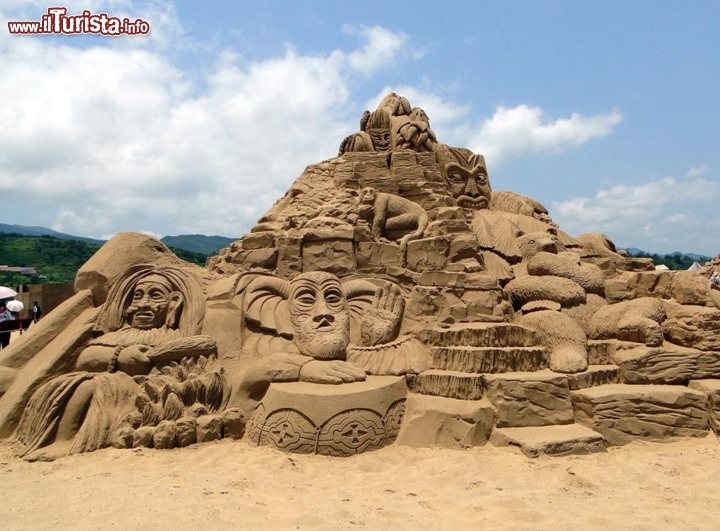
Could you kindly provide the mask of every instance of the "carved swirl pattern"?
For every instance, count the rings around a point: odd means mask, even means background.
[[[405,399],[397,401],[391,405],[383,420],[385,425],[388,444],[392,444],[398,436],[405,413]]]
[[[319,429],[304,415],[298,411],[290,409],[277,410],[267,415],[262,403],[252,418],[248,428],[248,439],[259,446],[271,446],[290,453],[314,453],[331,456],[344,457],[378,449],[393,443],[400,429],[405,409],[405,398],[393,403],[383,417],[376,411],[365,409],[354,409],[339,413],[323,424]]]
[[[281,410],[272,413],[268,416],[262,429],[259,442],[259,446],[271,446],[290,453],[315,453],[316,430],[311,421],[299,412],[294,410]]]
[[[246,431],[249,442],[250,441],[256,445],[259,445],[262,430],[265,420],[265,409],[263,404],[260,404],[257,408],[248,425]]]
[[[318,453],[325,455],[340,456],[348,456],[383,447],[387,444],[387,439],[381,416],[373,411],[355,409],[338,414],[325,423],[318,435]]]

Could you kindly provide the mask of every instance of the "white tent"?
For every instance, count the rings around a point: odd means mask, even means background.
[[[700,270],[702,266],[696,261],[688,268],[688,271],[692,271],[696,272]]]

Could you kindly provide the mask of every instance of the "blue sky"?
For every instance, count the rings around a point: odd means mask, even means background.
[[[198,233],[242,236],[308,165],[334,156],[341,138],[357,129],[360,114],[394,89],[425,109],[440,141],[484,153],[494,190],[511,190],[540,200],[568,233],[603,232],[618,244],[664,253],[678,250],[715,256],[720,250],[720,97],[720,1],[620,1],[434,2],[164,2],[73,0],[65,4],[70,14],[90,11],[147,20],[152,28],[148,37],[54,36],[10,36],[6,20],[38,20],[50,5],[36,1],[3,0],[0,15],[0,222],[45,226],[79,235],[105,237],[126,229],[159,234]]]

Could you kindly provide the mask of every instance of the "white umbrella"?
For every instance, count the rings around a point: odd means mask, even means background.
[[[7,302],[6,306],[9,311],[14,312],[19,312],[24,308],[24,304],[21,301],[17,300],[12,300]]]
[[[0,286],[0,299],[15,297],[18,293],[12,289],[8,287],[2,286]]]

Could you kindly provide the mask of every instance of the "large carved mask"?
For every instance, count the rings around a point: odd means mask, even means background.
[[[446,147],[441,154],[441,160],[444,159],[443,174],[450,193],[460,206],[465,208],[480,209],[488,208],[492,192],[483,157],[464,149]]]
[[[349,343],[350,335],[350,318],[347,303],[339,278],[327,273],[316,272],[303,275],[290,282],[289,315],[294,331],[294,339],[301,353],[319,359],[335,359],[342,358]]]
[[[199,335],[204,320],[205,304],[203,289],[193,271],[171,266],[158,266],[150,264],[141,264],[129,268],[109,289],[107,299],[102,306],[95,326],[97,331],[104,333],[115,331],[128,326],[140,330],[169,329],[178,330],[182,336]]]
[[[246,319],[264,329],[292,339],[302,354],[318,359],[343,359],[350,340],[351,311],[361,313],[371,302],[377,288],[368,281],[354,280],[344,283],[333,274],[318,271],[305,273],[290,281],[274,277],[261,277],[254,280],[248,285],[244,303]]]
[[[177,313],[180,309],[181,301],[181,293],[174,291],[170,282],[160,275],[153,274],[139,280],[134,289],[130,303],[126,310],[126,320],[134,328],[145,330],[167,326],[174,329],[177,321]]]

